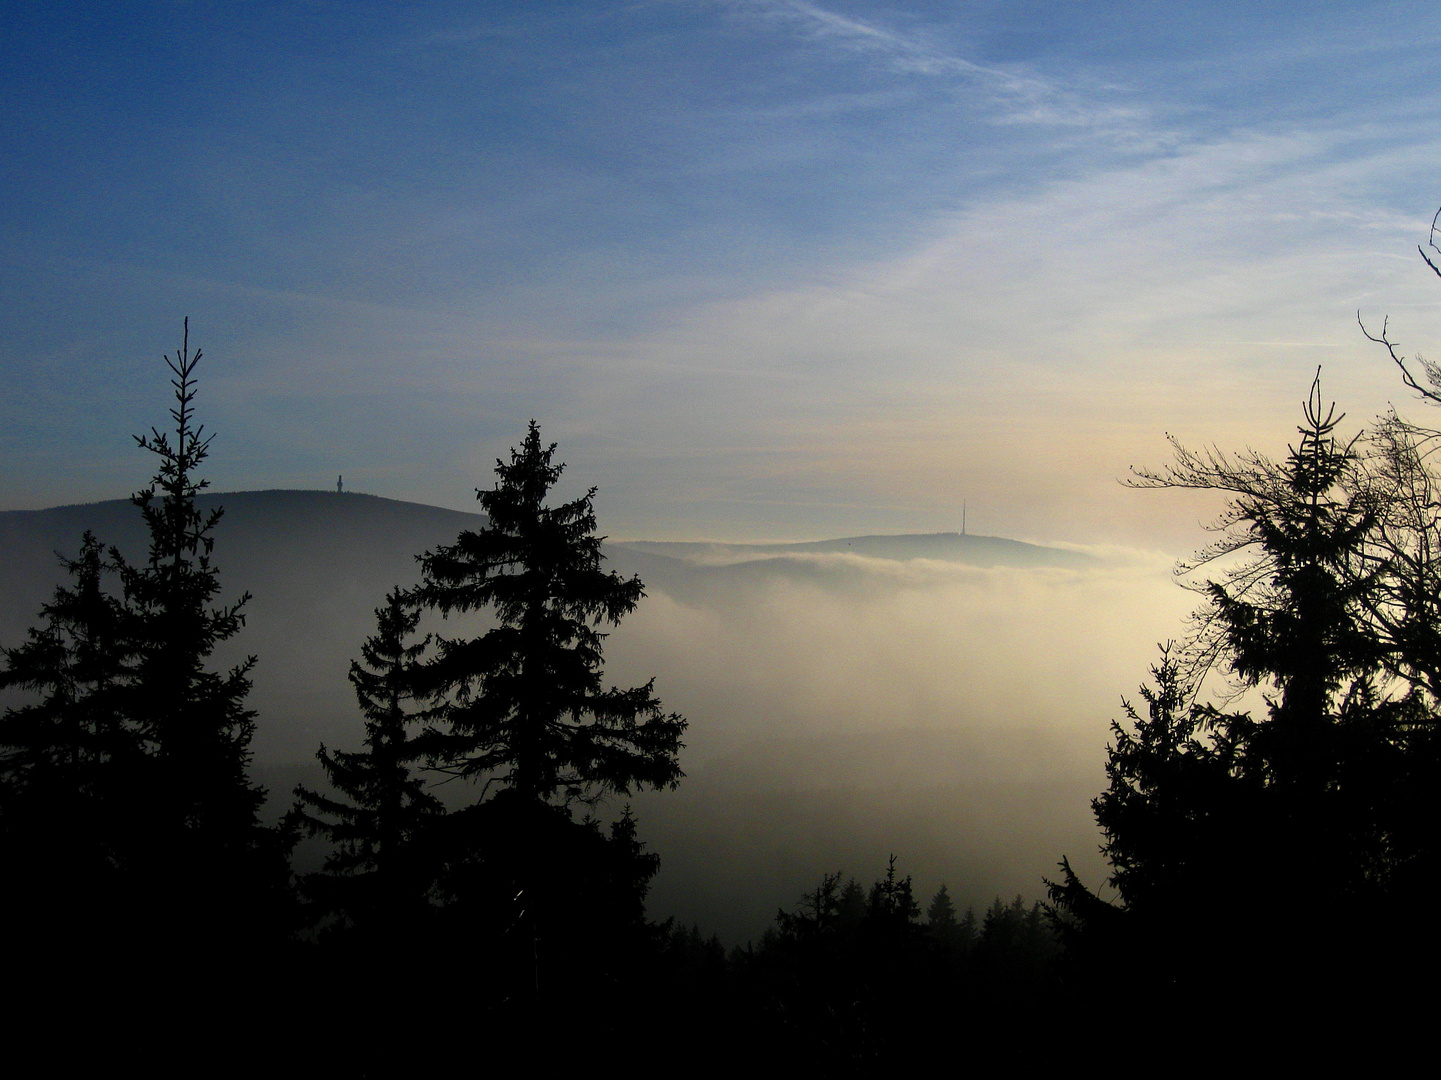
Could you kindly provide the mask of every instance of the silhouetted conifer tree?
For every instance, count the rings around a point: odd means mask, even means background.
[[[864,920],[867,910],[867,894],[865,888],[853,877],[849,877],[840,891],[837,906],[837,916],[839,925],[848,929],[856,927]]]
[[[803,894],[797,909],[780,911],[757,951],[737,967],[762,1013],[759,1023],[789,1062],[793,1060],[845,1066],[886,1061],[929,1042],[940,1029],[956,988],[949,982],[945,952],[921,924],[910,877],[900,878],[892,855],[883,876],[866,891],[852,878],[842,887],[842,873],[825,874],[816,888]]]
[[[927,925],[934,931],[949,933],[957,926],[954,904],[949,894],[946,884],[942,882],[927,909]]]
[[[930,935],[940,946],[953,962],[966,952],[970,944],[970,932],[963,932],[962,924],[958,921],[955,907],[946,884],[942,883],[928,907],[926,927]],[[974,913],[968,913],[973,925]]]
[[[1009,904],[997,896],[986,912],[974,952],[974,977],[993,994],[1035,993],[1048,989],[1050,967],[1059,950],[1059,943],[1041,905],[1037,902],[1028,906],[1019,894]]]
[[[376,609],[377,632],[362,645],[362,659],[351,663],[349,674],[365,724],[365,750],[356,752],[332,751],[322,746],[317,754],[335,795],[323,795],[300,785],[292,821],[335,844],[322,873],[311,877],[306,886],[325,911],[343,913],[351,922],[389,939],[423,916],[436,870],[426,850],[426,830],[442,812],[442,806],[413,768],[419,756],[409,729],[427,717],[426,696],[415,688],[416,671],[431,638],[412,641],[420,616],[398,588],[387,595],[385,606]]]
[[[974,947],[979,935],[979,923],[973,907],[968,907],[965,914],[959,921],[956,928],[958,944],[963,951],[967,951]]]
[[[500,624],[475,639],[439,639],[438,656],[426,665],[435,690],[449,695],[440,726],[427,735],[427,747],[436,768],[464,777],[495,780],[529,800],[591,801],[607,794],[628,794],[635,787],[675,787],[682,775],[677,759],[684,719],[663,713],[650,683],[630,689],[603,688],[601,622],[617,624],[643,596],[642,582],[602,570],[601,537],[595,535],[594,487],[579,499],[553,507],[545,501],[565,466],[552,464],[555,445],[544,447],[533,420],[524,442],[508,464],[497,461],[497,486],[476,494],[490,523],[479,531],[462,533],[455,544],[422,555],[423,582],[414,595],[420,604],[445,614],[493,610]]]
[[[912,926],[920,916],[919,904],[914,900],[911,876],[902,879],[897,876],[895,865],[896,859],[893,854],[889,859],[884,877],[875,882],[868,896],[868,918],[876,923],[904,927]]]
[[[438,698],[436,718],[419,741],[432,768],[497,789],[485,802],[447,817],[443,842],[451,861],[452,908],[489,907],[485,921],[497,928],[531,995],[542,989],[544,971],[584,968],[586,947],[599,947],[604,931],[593,921],[582,935],[568,911],[614,909],[603,895],[623,881],[633,890],[653,873],[653,863],[638,862],[630,823],[607,841],[593,824],[572,821],[568,807],[644,787],[674,787],[682,776],[677,757],[685,720],[663,712],[650,683],[625,690],[603,686],[603,623],[617,624],[643,596],[643,583],[603,570],[591,488],[583,497],[551,507],[546,499],[562,473],[532,420],[522,447],[497,466],[497,484],[476,492],[488,524],[420,557],[424,579],[413,595],[418,604],[446,616],[481,611],[493,612],[497,624],[475,638],[438,638],[436,655],[422,666],[427,689]],[[561,896],[566,890],[586,897],[578,904]]]
[[[211,439],[194,420],[195,370],[202,353],[188,351],[188,319],[182,344],[174,358],[166,357],[177,402],[169,413],[175,429],[136,437],[137,445],[159,459],[153,482],[133,497],[150,532],[147,562],[120,566],[133,660],[123,711],[145,743],[148,757],[144,775],[133,778],[145,790],[149,871],[172,913],[164,917],[166,934],[195,933],[245,938],[267,931],[282,905],[287,876],[284,837],[259,825],[258,814],[265,793],[247,777],[255,713],[246,707],[254,656],[225,672],[210,668],[214,649],[240,632],[248,593],[229,606],[213,606],[220,589],[218,569],[212,564],[213,530],[224,514],[219,508],[203,514],[195,500],[209,484],[196,473],[207,457]]]
[[[1279,464],[1251,452],[1235,459],[1177,449],[1177,464],[1167,471],[1140,474],[1142,485],[1227,491],[1233,500],[1221,524],[1227,531],[1199,562],[1252,549],[1254,556],[1202,588],[1208,604],[1197,616],[1198,630],[1182,660],[1167,651],[1153,673],[1155,688],[1143,688],[1146,716],[1126,705],[1128,724],[1114,725],[1108,765],[1109,789],[1092,802],[1122,906],[1105,905],[1081,884],[1067,863],[1051,894],[1078,955],[1101,963],[1125,962],[1158,981],[1200,986],[1220,983],[1244,966],[1291,988],[1335,977],[1369,945],[1340,956],[1334,928],[1350,924],[1354,943],[1365,934],[1355,920],[1394,893],[1396,865],[1404,860],[1406,817],[1396,791],[1407,787],[1409,748],[1428,719],[1417,697],[1395,681],[1373,613],[1375,592],[1390,570],[1371,545],[1381,513],[1353,443],[1337,440],[1335,407],[1323,411],[1318,380],[1306,403],[1300,441]],[[1265,716],[1192,704],[1202,675],[1214,666],[1264,693]],[[1315,950],[1325,937],[1333,942],[1326,955]]]
[[[63,561],[73,585],[56,587],[53,599],[41,608],[42,626],[30,630],[25,644],[3,650],[0,689],[21,688],[39,695],[38,702],[6,709],[0,717],[0,862],[6,869],[5,903],[15,919],[19,907],[30,911],[25,922],[8,925],[32,925],[35,918],[75,923],[79,911],[91,907],[95,893],[115,891],[117,875],[131,864],[131,850],[144,823],[136,818],[134,780],[143,762],[143,748],[135,730],[124,721],[123,689],[128,673],[127,619],[123,603],[106,588],[105,577],[115,574],[121,559],[86,531],[78,557]],[[93,912],[84,921],[94,925]]]
[[[8,922],[18,939],[9,952],[12,982],[40,998],[82,1001],[83,1024],[129,1023],[126,1037],[160,1017],[179,1030],[225,1017],[229,1035],[240,1029],[253,994],[248,967],[276,958],[260,946],[281,944],[290,927],[285,838],[258,823],[262,792],[246,776],[254,715],[244,705],[252,659],[225,673],[210,669],[213,650],[239,630],[244,599],[228,607],[213,605],[220,587],[210,556],[219,510],[205,516],[196,506],[209,441],[193,419],[195,354],[189,353],[187,335],[170,366],[176,398],[173,433],[154,430],[136,442],[160,460],[151,486],[133,497],[150,535],[144,563],[127,562],[87,534],[77,559],[66,564],[73,584],[58,589],[26,644],[5,653],[4,684],[37,692],[39,702],[9,710],[0,721],[0,829],[8,858],[5,903],[29,908],[25,923]]]

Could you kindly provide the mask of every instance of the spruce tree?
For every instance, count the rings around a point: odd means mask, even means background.
[[[1183,686],[1172,685],[1163,666],[1157,676],[1165,722],[1152,724],[1166,744],[1156,766],[1189,769],[1168,785],[1187,794],[1221,774],[1230,778],[1226,804],[1186,810],[1204,831],[1195,841],[1214,848],[1217,822],[1227,821],[1224,859],[1246,872],[1261,905],[1273,908],[1259,920],[1294,919],[1288,910],[1303,903],[1313,911],[1349,906],[1376,884],[1372,856],[1387,844],[1371,803],[1385,777],[1375,771],[1406,710],[1386,672],[1385,649],[1369,611],[1386,566],[1369,549],[1380,514],[1355,445],[1338,439],[1336,407],[1323,408],[1318,372],[1305,405],[1298,440],[1283,462],[1262,465],[1256,456],[1223,469],[1198,472],[1184,456],[1176,468],[1149,481],[1163,485],[1209,481],[1235,495],[1220,550],[1253,552],[1250,559],[1203,587],[1209,605],[1198,617],[1200,654],[1208,652],[1244,687],[1263,690],[1264,715],[1205,706],[1187,718],[1175,704],[1197,689],[1193,666]],[[1121,740],[1117,746],[1117,765],[1150,765]],[[1128,786],[1112,787],[1097,813],[1104,818],[1110,803],[1130,797]],[[1315,867],[1328,865],[1326,889],[1316,889]]]
[[[196,500],[209,484],[196,473],[208,456],[211,439],[194,418],[195,370],[202,352],[188,350],[188,320],[175,358],[165,357],[176,402],[170,413],[174,434],[154,428],[135,442],[159,460],[150,485],[132,497],[150,534],[147,561],[121,567],[133,658],[123,711],[145,744],[148,759],[141,783],[147,796],[149,872],[155,889],[180,911],[167,919],[168,932],[192,932],[229,937],[262,932],[268,917],[278,915],[286,882],[284,839],[259,824],[258,813],[265,793],[247,777],[255,713],[246,707],[254,656],[223,672],[209,664],[215,648],[240,632],[249,593],[228,605],[214,605],[222,586],[212,558],[214,529],[224,515],[221,507],[203,513]]]
[[[1376,593],[1393,569],[1374,550],[1375,532],[1384,515],[1352,441],[1338,439],[1335,408],[1323,409],[1318,379],[1307,398],[1299,441],[1279,463],[1250,452],[1235,458],[1177,448],[1177,463],[1168,470],[1140,473],[1141,486],[1225,491],[1232,496],[1219,539],[1197,562],[1249,554],[1200,588],[1206,600],[1186,649],[1164,651],[1151,687],[1142,688],[1145,714],[1126,705],[1127,722],[1116,724],[1107,767],[1109,787],[1092,803],[1121,903],[1112,907],[1085,888],[1066,863],[1051,895],[1076,957],[1100,963],[1125,962],[1156,983],[1178,982],[1198,989],[1220,983],[1242,964],[1291,987],[1331,978],[1370,949],[1359,945],[1345,956],[1334,928],[1350,925],[1352,938],[1396,896],[1396,868],[1408,861],[1404,804],[1417,726],[1429,726],[1418,697],[1396,678],[1373,613]],[[1197,700],[1212,669],[1230,674],[1234,691],[1259,689],[1265,709],[1238,711]]]
[[[544,447],[534,420],[521,447],[507,464],[497,460],[498,482],[491,491],[476,491],[488,525],[420,557],[424,580],[415,595],[419,603],[444,615],[489,610],[499,624],[476,638],[438,638],[438,654],[426,667],[433,689],[448,696],[438,725],[428,734],[425,746],[435,767],[456,776],[497,782],[526,801],[567,804],[645,788],[675,787],[682,776],[677,757],[685,721],[677,714],[664,714],[650,682],[630,689],[603,687],[603,623],[616,625],[643,597],[642,581],[604,570],[593,504],[595,487],[580,498],[552,507],[545,502],[565,466],[552,463],[556,444]]]
[[[176,397],[173,435],[154,429],[136,443],[160,459],[152,484],[133,498],[150,534],[146,562],[128,562],[86,533],[78,559],[65,563],[74,584],[58,589],[26,643],[7,652],[0,684],[37,692],[39,702],[7,710],[0,722],[0,826],[13,872],[22,847],[30,856],[35,896],[50,895],[48,923],[60,926],[80,904],[85,914],[63,933],[68,947],[116,955],[142,950],[158,984],[177,985],[185,979],[167,966],[172,960],[187,964],[211,946],[250,946],[284,929],[287,882],[284,839],[257,820],[263,792],[246,777],[255,715],[244,705],[253,658],[224,673],[210,669],[213,649],[240,630],[244,598],[229,607],[212,606],[221,586],[210,558],[219,509],[202,515],[195,500],[207,483],[195,475],[208,453],[209,439],[194,421],[195,369],[201,354],[188,351],[188,322],[180,350],[168,362]]]
[[[376,609],[377,631],[362,645],[362,659],[351,663],[349,674],[365,724],[365,750],[356,752],[332,751],[322,746],[317,755],[335,795],[324,795],[300,785],[292,821],[335,844],[322,873],[311,877],[306,886],[326,912],[339,913],[363,928],[390,938],[424,913],[434,871],[425,854],[426,828],[437,820],[443,808],[414,767],[419,756],[410,730],[427,716],[426,697],[415,688],[416,670],[431,638],[412,641],[420,616],[398,588],[387,594],[385,606]]]
[[[845,928],[853,929],[859,926],[865,918],[867,910],[867,894],[860,882],[850,876],[840,891],[837,903],[837,916],[839,925]]]
[[[125,720],[122,700],[128,665],[126,610],[105,582],[121,566],[119,553],[106,548],[87,530],[77,558],[61,560],[73,584],[57,587],[52,600],[41,608],[42,626],[30,630],[24,644],[3,650],[0,689],[23,689],[39,696],[39,701],[6,709],[0,716],[0,854],[14,885],[5,891],[8,903],[51,913],[79,902],[96,889],[114,890],[116,875],[129,867],[137,828],[132,781],[142,759],[142,743]]]
[[[957,917],[955,906],[946,884],[942,883],[927,908],[927,929],[931,937],[942,947],[948,958],[954,960],[970,942],[962,940],[962,929]]]
[[[447,860],[446,893],[458,926],[491,926],[496,949],[523,997],[533,999],[607,961],[607,939],[635,928],[617,927],[608,912],[637,911],[634,901],[655,870],[653,858],[641,854],[628,819],[607,840],[594,820],[574,821],[570,808],[639,789],[675,787],[683,775],[677,761],[685,720],[663,711],[650,683],[625,689],[604,686],[602,624],[616,625],[644,595],[642,581],[605,571],[593,504],[596,490],[553,507],[546,502],[563,469],[532,420],[522,447],[498,465],[494,489],[476,491],[488,524],[420,557],[423,580],[412,596],[418,605],[446,616],[488,611],[496,624],[476,637],[437,637],[435,655],[420,667],[423,689],[438,700],[432,721],[417,742],[432,769],[480,784],[480,801],[447,816],[436,833]]]
[[[896,856],[890,855],[885,876],[874,883],[868,897],[868,918],[877,924],[888,927],[909,929],[915,925],[920,915],[919,904],[914,900],[911,876],[900,879],[895,870]]]

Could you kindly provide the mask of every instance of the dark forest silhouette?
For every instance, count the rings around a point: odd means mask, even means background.
[[[1204,600],[1183,643],[1164,646],[1139,710],[1128,703],[1108,754],[1108,788],[1092,802],[1118,901],[1104,902],[1063,862],[1049,892],[1068,951],[1069,978],[1079,983],[1124,977],[1160,1010],[1179,998],[1217,1000],[1242,983],[1267,998],[1362,1010],[1381,1009],[1374,990],[1423,978],[1441,953],[1438,931],[1396,916],[1420,905],[1438,864],[1435,795],[1441,787],[1441,731],[1438,727],[1437,510],[1441,506],[1426,459],[1439,433],[1387,415],[1370,430],[1340,435],[1341,414],[1323,399],[1319,369],[1286,459],[1175,447],[1172,466],[1134,472],[1138,488],[1215,490],[1230,497],[1214,543],[1181,570],[1210,574],[1192,585]],[[1261,707],[1234,708],[1246,691],[1259,692]],[[1393,1020],[1410,1009],[1392,1001]]]
[[[0,715],[0,857],[8,875],[0,913],[15,940],[12,981],[75,998],[66,978],[102,993],[118,1026],[156,1003],[204,1033],[228,1011],[264,1028],[253,975],[258,964],[308,990],[304,1022],[327,1032],[328,1045],[296,1060],[373,1075],[406,1073],[419,1032],[504,1031],[522,1061],[547,1041],[611,1055],[642,1045],[654,1054],[724,1039],[713,1058],[847,1069],[945,1043],[957,1015],[975,1021],[974,1047],[1062,1034],[1105,1009],[1094,988],[1138,996],[1140,1013],[1159,1017],[1175,1000],[1218,1001],[1239,985],[1279,1000],[1354,1001],[1435,963],[1439,933],[1396,912],[1419,912],[1438,856],[1434,801],[1441,779],[1441,569],[1437,482],[1426,461],[1441,433],[1391,416],[1348,436],[1316,377],[1286,458],[1176,447],[1172,466],[1135,472],[1136,487],[1220,491],[1230,498],[1215,543],[1186,567],[1203,602],[1185,638],[1164,648],[1139,701],[1113,727],[1105,789],[1092,804],[1110,867],[1108,900],[1062,863],[1047,907],[1018,898],[959,914],[944,884],[924,909],[893,858],[871,885],[828,872],[755,943],[728,952],[700,928],[648,921],[644,897],[659,865],[624,800],[635,791],[677,786],[685,720],[664,711],[651,683],[620,689],[604,681],[604,633],[637,607],[644,584],[604,569],[591,490],[567,503],[548,502],[562,469],[534,421],[480,500],[484,522],[419,555],[420,583],[389,590],[349,675],[366,733],[362,750],[318,750],[326,785],[297,788],[295,807],[277,827],[260,823],[265,794],[248,776],[256,714],[246,704],[255,657],[217,669],[213,652],[242,631],[248,594],[226,602],[213,555],[223,511],[198,508],[210,439],[195,419],[196,378],[187,325],[172,371],[171,427],[135,440],[157,463],[152,482],[132,498],[149,540],[143,563],[87,532],[26,641],[4,650],[0,687],[29,695]],[[1378,336],[1412,388],[1441,404],[1441,367],[1425,364],[1418,380],[1384,328]],[[305,831],[331,845],[323,869],[296,878],[288,857]],[[472,1049],[446,1040],[426,1047],[426,1068],[473,1064]],[[461,786],[464,798],[437,798],[440,783]],[[483,630],[457,618],[487,614]]]

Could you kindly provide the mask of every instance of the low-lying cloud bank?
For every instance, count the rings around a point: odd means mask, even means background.
[[[644,834],[664,857],[653,908],[743,941],[826,871],[841,869],[869,883],[894,852],[925,901],[943,879],[963,903],[985,904],[995,893],[1040,896],[1042,877],[1064,853],[1097,880],[1103,871],[1088,803],[1101,788],[1109,722],[1146,675],[1158,642],[1179,632],[1194,599],[1174,584],[1164,557],[1110,552],[1078,569],[971,566],[931,559],[894,560],[828,552],[706,567],[693,563],[648,566],[649,596],[609,641],[610,675],[621,684],[655,677],[665,704],[690,718],[681,789],[635,800]]]

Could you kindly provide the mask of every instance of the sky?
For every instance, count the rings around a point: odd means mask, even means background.
[[[1426,3],[865,2],[769,0],[542,3],[0,3],[0,510],[121,497],[143,486],[153,467],[131,438],[165,422],[170,401],[163,355],[180,345],[182,318],[201,350],[199,416],[215,437],[205,471],[216,490],[335,486],[467,510],[533,416],[566,462],[573,491],[596,485],[602,531],[618,538],[760,540],[960,529],[1019,538],[1184,553],[1204,542],[1205,499],[1125,488],[1128,467],[1164,464],[1168,431],[1190,444],[1283,452],[1318,364],[1326,391],[1360,425],[1388,407],[1422,411],[1356,323],[1386,318],[1408,356],[1441,339],[1441,287],[1417,256],[1441,197],[1441,12]]]

